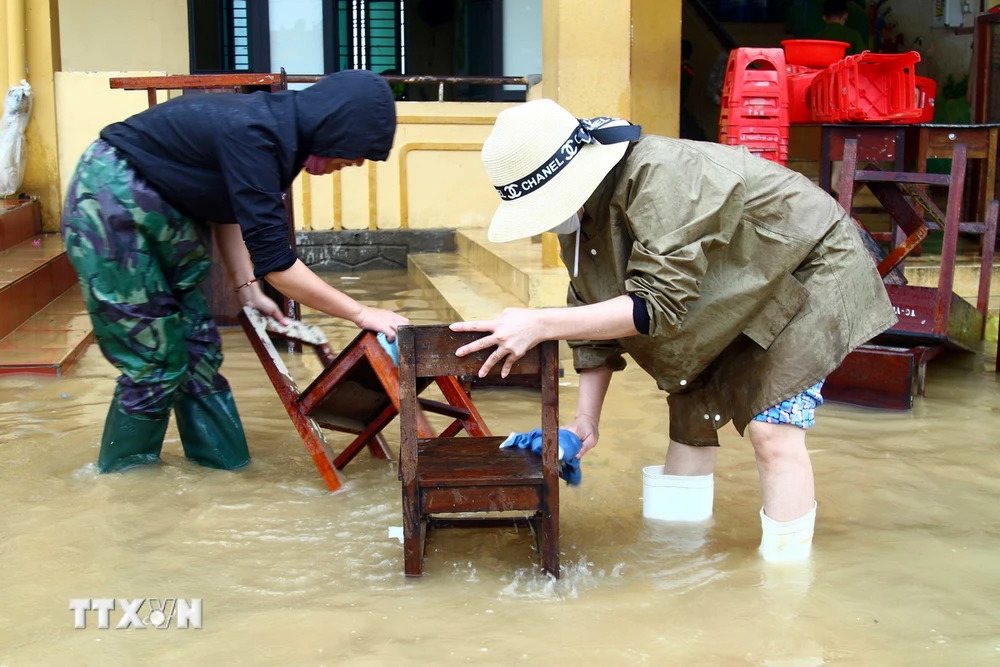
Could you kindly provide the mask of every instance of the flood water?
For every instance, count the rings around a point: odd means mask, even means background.
[[[715,515],[711,525],[681,528],[642,520],[642,467],[661,463],[666,448],[667,405],[653,383],[633,365],[615,377],[608,400],[599,447],[584,459],[582,486],[561,491],[563,579],[552,582],[537,569],[531,536],[523,531],[442,531],[431,534],[423,579],[404,579],[401,544],[387,532],[402,523],[396,464],[362,455],[345,470],[346,487],[333,495],[328,492],[241,330],[226,330],[224,372],[233,385],[254,461],[238,473],[206,470],[185,461],[174,426],[168,432],[161,465],[98,477],[94,464],[116,373],[93,345],[65,378],[0,377],[0,665],[433,665],[437,664],[658,665],[1000,665],[1000,384],[992,373],[931,365],[927,394],[910,413],[894,414],[827,404],[808,440],[816,473],[819,510],[813,556],[808,566],[768,567],[756,554],[760,534],[758,478],[749,442],[726,427],[716,475]],[[85,629],[74,629],[70,598],[179,598],[203,600],[203,629],[114,630],[122,609],[111,612],[111,630],[99,629],[93,611]],[[443,321],[426,294],[409,288],[405,274],[379,273],[351,279],[331,274],[329,282],[370,303],[398,310],[418,323]],[[537,408],[532,391],[478,390],[473,398],[495,434],[535,427]],[[306,320],[323,326],[337,350],[357,332],[330,319],[307,313]],[[288,362],[301,387],[320,370],[315,358],[298,356]],[[572,416],[578,378],[567,368],[561,395],[565,417]],[[399,435],[395,421],[386,433],[394,448]],[[346,436],[330,434],[335,450],[347,444]]]

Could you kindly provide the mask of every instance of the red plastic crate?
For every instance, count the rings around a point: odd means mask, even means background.
[[[787,154],[789,143],[787,139],[783,137],[771,137],[757,133],[752,133],[729,134],[724,132],[720,132],[720,144],[736,146],[744,146],[753,151],[763,150],[770,151],[778,151]]]
[[[814,80],[821,70],[815,69],[803,71],[799,73],[791,74],[787,77],[789,93],[789,124],[811,123],[813,119],[811,110],[809,106],[808,91]]]
[[[732,51],[727,66],[720,111],[720,144],[744,146],[752,153],[785,165],[788,157],[789,93],[787,78],[788,72],[783,50],[778,49],[740,48]]]
[[[919,123],[932,123],[934,119],[935,109],[936,90],[937,86],[935,80],[924,77],[916,77],[916,91],[917,105],[921,110],[921,116],[915,121]]]
[[[720,112],[719,126],[746,125],[756,125],[765,126],[788,127],[790,118],[788,109],[777,109],[770,115],[747,113],[742,109],[722,108]]]
[[[777,146],[769,145],[750,145],[742,144],[735,140],[729,140],[727,141],[720,141],[723,145],[744,147],[752,154],[777,162],[783,165],[787,163],[789,153],[787,144]]]
[[[866,52],[856,56],[850,56],[818,73],[809,89],[808,98],[814,120],[831,123],[846,122],[872,122],[915,121],[922,113],[916,102],[916,87],[914,67],[921,57],[915,52],[900,54],[873,54]]]
[[[762,63],[768,66],[765,70],[772,70],[778,72],[784,72],[786,67],[785,55],[783,49],[744,47],[731,50],[727,68],[727,75],[732,71],[748,71],[753,64]]]
[[[776,108],[787,107],[786,67],[782,49],[739,48],[732,51],[728,62],[722,97],[722,107],[738,107],[759,106]],[[750,68],[756,64],[759,68]]]
[[[775,126],[743,125],[720,127],[720,135],[724,132],[727,137],[738,140],[741,145],[763,142],[778,144],[783,142],[787,144],[789,137],[787,127]]]

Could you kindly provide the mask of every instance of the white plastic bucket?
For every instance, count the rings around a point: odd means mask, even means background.
[[[666,521],[693,522],[705,521],[712,516],[714,493],[714,475],[690,476],[663,475],[663,465],[644,467],[643,472],[643,516],[647,518]]]

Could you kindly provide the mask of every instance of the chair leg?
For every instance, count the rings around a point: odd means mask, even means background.
[[[418,501],[416,497],[417,492],[415,488],[410,489],[411,493],[407,493],[407,487],[404,483],[402,500],[403,522],[404,574],[409,577],[417,577],[422,576],[426,523],[419,514]]]
[[[371,455],[375,458],[388,460],[391,456],[391,451],[387,442],[382,434],[379,433],[369,441],[367,446]]]
[[[492,435],[474,404],[465,392],[457,378],[450,376],[443,376],[434,379],[448,402],[452,405],[464,408],[469,412],[468,420],[463,420],[462,424],[468,434],[474,437],[488,437]]]
[[[840,185],[839,183],[840,192],[838,200],[840,204],[849,215],[852,211],[855,186],[855,176],[858,162],[857,155],[858,143],[857,139],[849,139],[845,141],[843,161],[843,167]]]
[[[362,433],[358,434],[354,441],[335,459],[334,464],[337,469],[342,469],[355,458],[362,448],[367,447],[371,455],[376,458],[383,459],[391,459],[391,451],[381,432],[399,412],[394,405],[390,404],[378,417],[374,419]]]
[[[560,575],[559,541],[559,524],[557,511],[553,513],[549,507],[545,507],[541,518],[542,528],[542,549],[541,553],[543,569],[549,574],[558,579]]]

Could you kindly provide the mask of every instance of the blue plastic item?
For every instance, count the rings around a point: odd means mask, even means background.
[[[564,479],[572,486],[578,486],[582,479],[580,460],[577,456],[582,447],[582,442],[577,435],[565,429],[559,429],[559,445],[560,477]],[[500,448],[516,447],[523,449],[531,449],[537,456],[542,454],[542,434],[540,428],[527,433],[512,433],[501,444]]]

